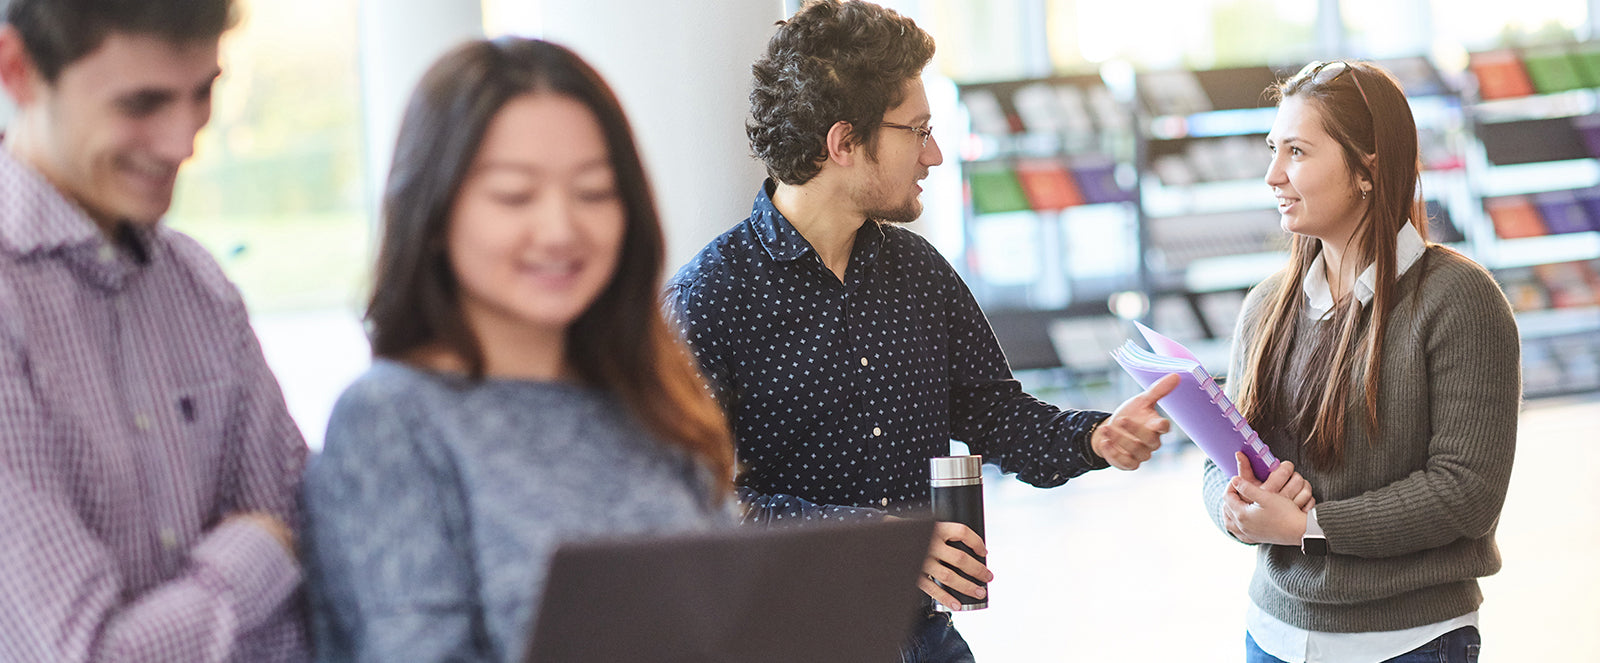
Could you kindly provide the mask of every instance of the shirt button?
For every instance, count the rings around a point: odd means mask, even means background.
[[[885,507],[889,504],[889,499],[886,497],[880,500],[880,505]]]
[[[135,417],[134,422],[136,428],[142,432],[147,432],[151,429],[151,424],[148,416],[144,414],[140,414]]]
[[[97,256],[99,261],[103,263],[109,262],[113,260],[115,256],[115,252],[112,246],[108,244],[104,244],[99,247]]]
[[[881,436],[882,434],[881,428],[877,427],[874,427],[872,432],[873,436]]]
[[[869,362],[868,358],[864,357],[863,356],[860,360],[861,365],[864,366],[868,366]]]
[[[159,535],[160,542],[163,547],[168,550],[173,550],[177,548],[178,544],[178,540],[177,535],[174,529],[170,527],[165,527],[160,530]]]

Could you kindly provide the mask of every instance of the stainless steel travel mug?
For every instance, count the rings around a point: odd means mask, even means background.
[[[982,459],[977,454],[963,456],[939,457],[931,459],[931,473],[930,486],[933,518],[938,521],[955,522],[967,525],[981,538],[985,538],[982,477],[981,473]],[[960,601],[962,612],[987,608],[987,599],[978,599],[950,590],[951,594]],[[986,564],[986,558],[978,556],[965,544],[957,542],[947,543]],[[961,576],[982,586],[985,584],[945,564]]]

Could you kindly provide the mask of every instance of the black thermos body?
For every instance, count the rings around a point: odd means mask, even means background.
[[[933,518],[938,521],[960,523],[968,526],[981,538],[986,539],[984,523],[983,491],[981,470],[982,460],[978,455],[931,458],[931,472],[930,487]],[[987,608],[987,598],[978,599],[950,590],[951,594],[960,602],[962,612]],[[985,558],[975,555],[969,547],[959,542],[947,543],[985,563]],[[982,586],[987,585],[951,567],[961,576]]]

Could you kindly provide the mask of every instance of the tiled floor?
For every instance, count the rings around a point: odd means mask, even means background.
[[[1099,471],[1079,478],[1058,489],[1042,490],[990,474],[986,496],[991,568],[998,578],[991,586],[991,609],[955,617],[981,663],[1024,661],[1241,661],[1246,584],[1255,560],[1250,549],[1225,539],[1204,515],[1199,496],[1201,455],[1190,445],[1180,452],[1164,454],[1139,472]],[[1529,403],[1522,417],[1515,468],[1498,535],[1505,569],[1482,582],[1486,598],[1481,614],[1486,663],[1529,661],[1600,662],[1600,399],[1600,395]]]

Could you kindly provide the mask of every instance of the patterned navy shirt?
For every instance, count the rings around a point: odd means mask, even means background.
[[[666,303],[728,415],[737,440],[740,494],[748,522],[822,518],[860,518],[920,511],[928,506],[928,459],[949,454],[950,439],[964,441],[973,452],[1029,483],[1046,488],[1107,464],[1089,449],[1089,432],[1107,413],[1061,409],[1028,396],[1012,376],[996,338],[964,282],[929,242],[903,227],[869,220],[859,228],[842,283],[770,200],[770,179],[758,194],[750,217],[709,244],[669,282]]]

